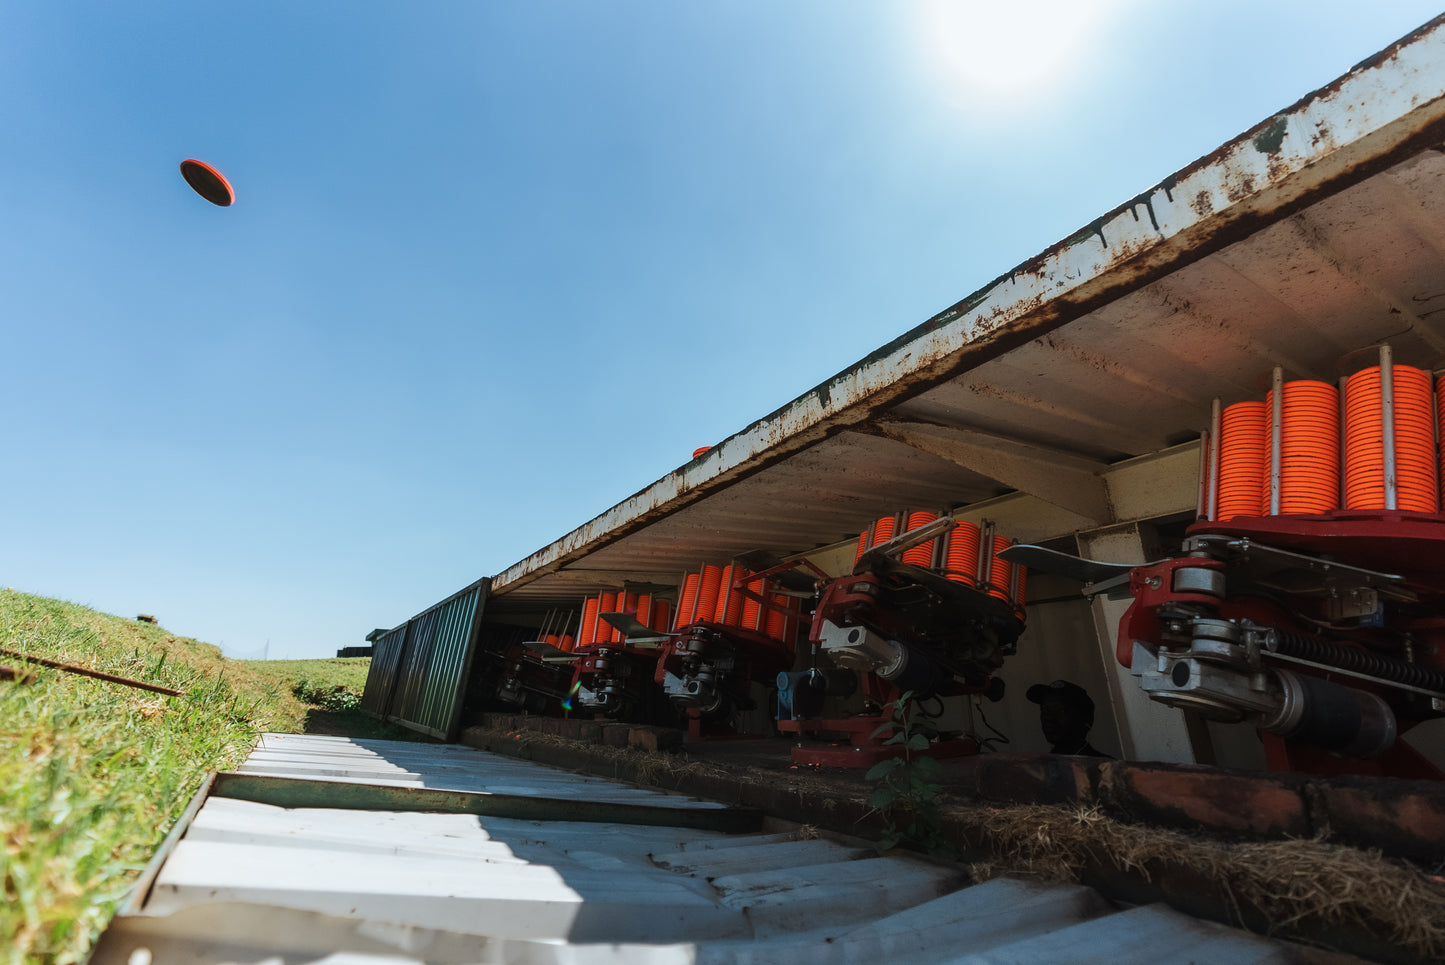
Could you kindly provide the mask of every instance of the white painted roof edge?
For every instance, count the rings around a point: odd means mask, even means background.
[[[838,428],[860,422],[899,397],[947,379],[1230,242],[1415,151],[1445,124],[1445,16],[1440,16],[1293,105],[1139,195],[773,413],[492,578],[494,596],[529,581],[818,440]]]

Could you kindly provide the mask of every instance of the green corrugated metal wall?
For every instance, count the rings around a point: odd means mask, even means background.
[[[466,680],[490,582],[485,578],[423,612],[378,639],[361,705],[363,710],[385,719],[445,740],[454,740],[464,697]]]

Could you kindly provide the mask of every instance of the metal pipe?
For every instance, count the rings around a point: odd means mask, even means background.
[[[1219,464],[1220,460],[1220,434],[1222,418],[1222,404],[1220,398],[1216,397],[1211,405],[1210,446],[1210,469],[1208,477],[1208,487],[1206,514],[1206,519],[1213,521],[1217,516]]]
[[[16,682],[24,684],[34,683],[36,676],[33,672],[20,670],[4,665],[0,665],[0,681]]]
[[[1389,344],[1380,346],[1380,381],[1382,430],[1384,465],[1385,507],[1388,511],[1398,509],[1396,474],[1396,459],[1393,402],[1392,351]]]
[[[1281,506],[1282,409],[1283,397],[1283,369],[1277,365],[1272,371],[1272,399],[1269,492],[1269,515],[1276,516],[1280,514]]]
[[[185,696],[182,691],[93,670],[76,665],[59,662],[36,656],[24,654],[6,649],[0,649],[0,654],[55,669],[170,696]]]

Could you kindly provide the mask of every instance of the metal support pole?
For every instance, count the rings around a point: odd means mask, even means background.
[[[947,533],[942,534],[934,540],[932,568],[941,574],[946,569],[946,549],[948,537],[952,530]],[[952,518],[952,514],[946,509],[939,509],[938,514],[938,519],[945,519]]]
[[[1009,570],[1009,584],[1007,590],[1009,601],[1017,607],[1019,604],[1021,573],[1021,566],[1017,564],[1012,564]],[[1018,540],[1011,540],[1010,545],[1016,545]]]
[[[1277,365],[1272,371],[1272,395],[1269,491],[1269,515],[1276,516],[1280,514],[1281,508],[1282,415],[1283,395],[1283,369]]]
[[[1435,378],[1433,370],[1427,370],[1427,375],[1431,385],[1430,399],[1431,403],[1432,433],[1431,439],[1432,451],[1438,455],[1440,451],[1440,426],[1438,396],[1438,390],[1435,384]],[[1432,472],[1435,476],[1433,487],[1438,497],[1441,481],[1439,475],[1439,459],[1432,460]]]
[[[1338,509],[1348,509],[1347,484],[1347,471],[1349,464],[1347,449],[1348,438],[1347,427],[1347,378],[1341,375],[1337,381],[1339,422],[1338,427],[1340,462],[1338,497]]]
[[[1209,438],[1209,461],[1208,486],[1205,518],[1212,521],[1217,518],[1221,445],[1222,402],[1217,396],[1212,402]]]
[[[977,579],[981,589],[983,585],[991,583],[993,557],[992,542],[993,544],[994,525],[991,520],[981,520],[981,536],[979,553],[978,574]]]
[[[702,582],[704,570],[706,564],[700,564],[697,571],[698,581],[691,608],[686,617],[685,622],[679,624],[679,626],[690,626],[695,622],[702,595]]]
[[[1393,393],[1392,351],[1389,345],[1382,345],[1379,352],[1380,364],[1380,385],[1382,430],[1384,465],[1385,509],[1390,510],[1398,509],[1396,470],[1397,465],[1395,443]]]
[[[1196,513],[1196,520],[1202,520],[1207,519],[1207,510],[1210,466],[1209,461],[1209,456],[1211,441],[1211,435],[1208,428],[1201,433],[1200,444],[1199,469],[1199,483]]]

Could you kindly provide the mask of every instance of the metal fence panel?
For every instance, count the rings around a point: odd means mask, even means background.
[[[360,705],[363,710],[380,716],[385,714],[390,694],[394,686],[397,671],[405,644],[407,625],[404,623],[376,640],[367,680]]]
[[[483,579],[435,605],[379,639],[362,704],[362,708],[385,719],[443,739],[451,739],[459,720],[470,662],[489,582]]]

